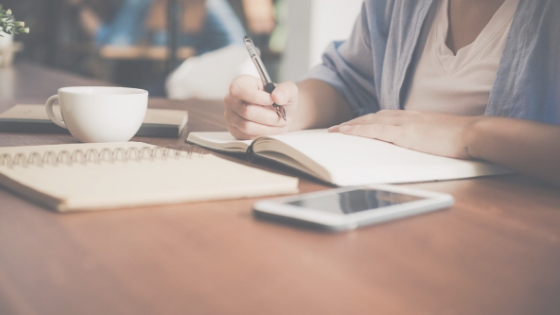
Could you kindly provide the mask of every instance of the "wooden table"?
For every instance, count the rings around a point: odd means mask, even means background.
[[[254,219],[250,213],[254,199],[208,202],[71,214],[53,213],[0,188],[0,314],[400,314],[560,314],[560,190],[520,175],[488,178],[414,184],[409,186],[454,194],[457,202],[451,209],[395,222],[338,234],[327,234]],[[12,72],[14,82],[0,81],[0,111],[21,100],[42,102],[60,86],[99,83],[32,65],[19,65]],[[182,102],[152,99],[150,107],[187,109],[190,115],[189,130],[224,130],[222,103],[192,100]],[[0,146],[48,144],[76,142],[71,136],[1,133]],[[137,138],[137,140],[160,145],[182,145],[182,139]],[[301,178],[300,190],[304,192],[328,188],[308,178]],[[10,85],[12,98],[3,97]]]

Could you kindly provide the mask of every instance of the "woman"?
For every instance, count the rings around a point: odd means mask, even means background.
[[[226,101],[225,115],[230,132],[238,139],[249,139],[259,135],[278,134],[297,129],[331,127],[330,132],[339,132],[387,141],[403,147],[434,154],[465,159],[482,159],[501,164],[517,171],[560,184],[560,104],[560,59],[554,55],[560,50],[560,1],[549,0],[366,0],[351,37],[345,42],[333,43],[325,53],[322,63],[297,85],[290,82],[279,84],[271,96],[262,91],[262,84],[258,78],[243,76],[232,82]],[[277,116],[271,106],[273,102],[284,106],[289,117],[286,122]]]

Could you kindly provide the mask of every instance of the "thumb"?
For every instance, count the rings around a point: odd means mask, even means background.
[[[271,93],[271,97],[274,102],[279,105],[287,105],[293,103],[297,101],[298,93],[298,89],[296,85],[292,82],[285,82],[276,85],[275,90]]]

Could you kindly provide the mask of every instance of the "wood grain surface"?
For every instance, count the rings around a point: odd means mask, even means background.
[[[413,184],[408,186],[449,193],[456,197],[456,204],[447,210],[344,233],[330,234],[254,219],[250,212],[256,199],[245,199],[69,214],[54,213],[0,188],[0,314],[390,314],[560,314],[560,193],[558,189],[527,177],[511,175],[488,178]],[[12,70],[12,82],[0,81],[0,111],[25,100],[41,103],[61,86],[104,84],[23,63]],[[188,131],[225,130],[222,102],[151,100],[150,108],[184,108],[189,111]],[[66,135],[0,133],[0,146],[32,145],[76,142]],[[330,188],[306,177],[300,177],[302,193]],[[160,145],[182,146],[182,139],[137,138],[133,139]],[[259,164],[263,168],[294,175],[290,170]],[[0,70],[0,78],[6,78],[5,70]],[[241,159],[226,157],[243,163]]]

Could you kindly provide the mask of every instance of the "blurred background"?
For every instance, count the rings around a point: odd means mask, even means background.
[[[250,35],[260,50],[262,58],[273,79],[278,82],[289,80],[295,81],[320,62],[322,52],[331,41],[345,39],[350,33],[361,8],[362,0],[0,0],[3,7],[11,9],[18,20],[24,21],[31,30],[30,34],[17,35],[13,40],[19,47],[14,61],[27,60],[111,83],[115,85],[148,89],[151,95],[179,99],[194,97],[213,99],[223,98],[230,82],[235,76],[246,73],[257,75],[241,40],[245,34]]]

